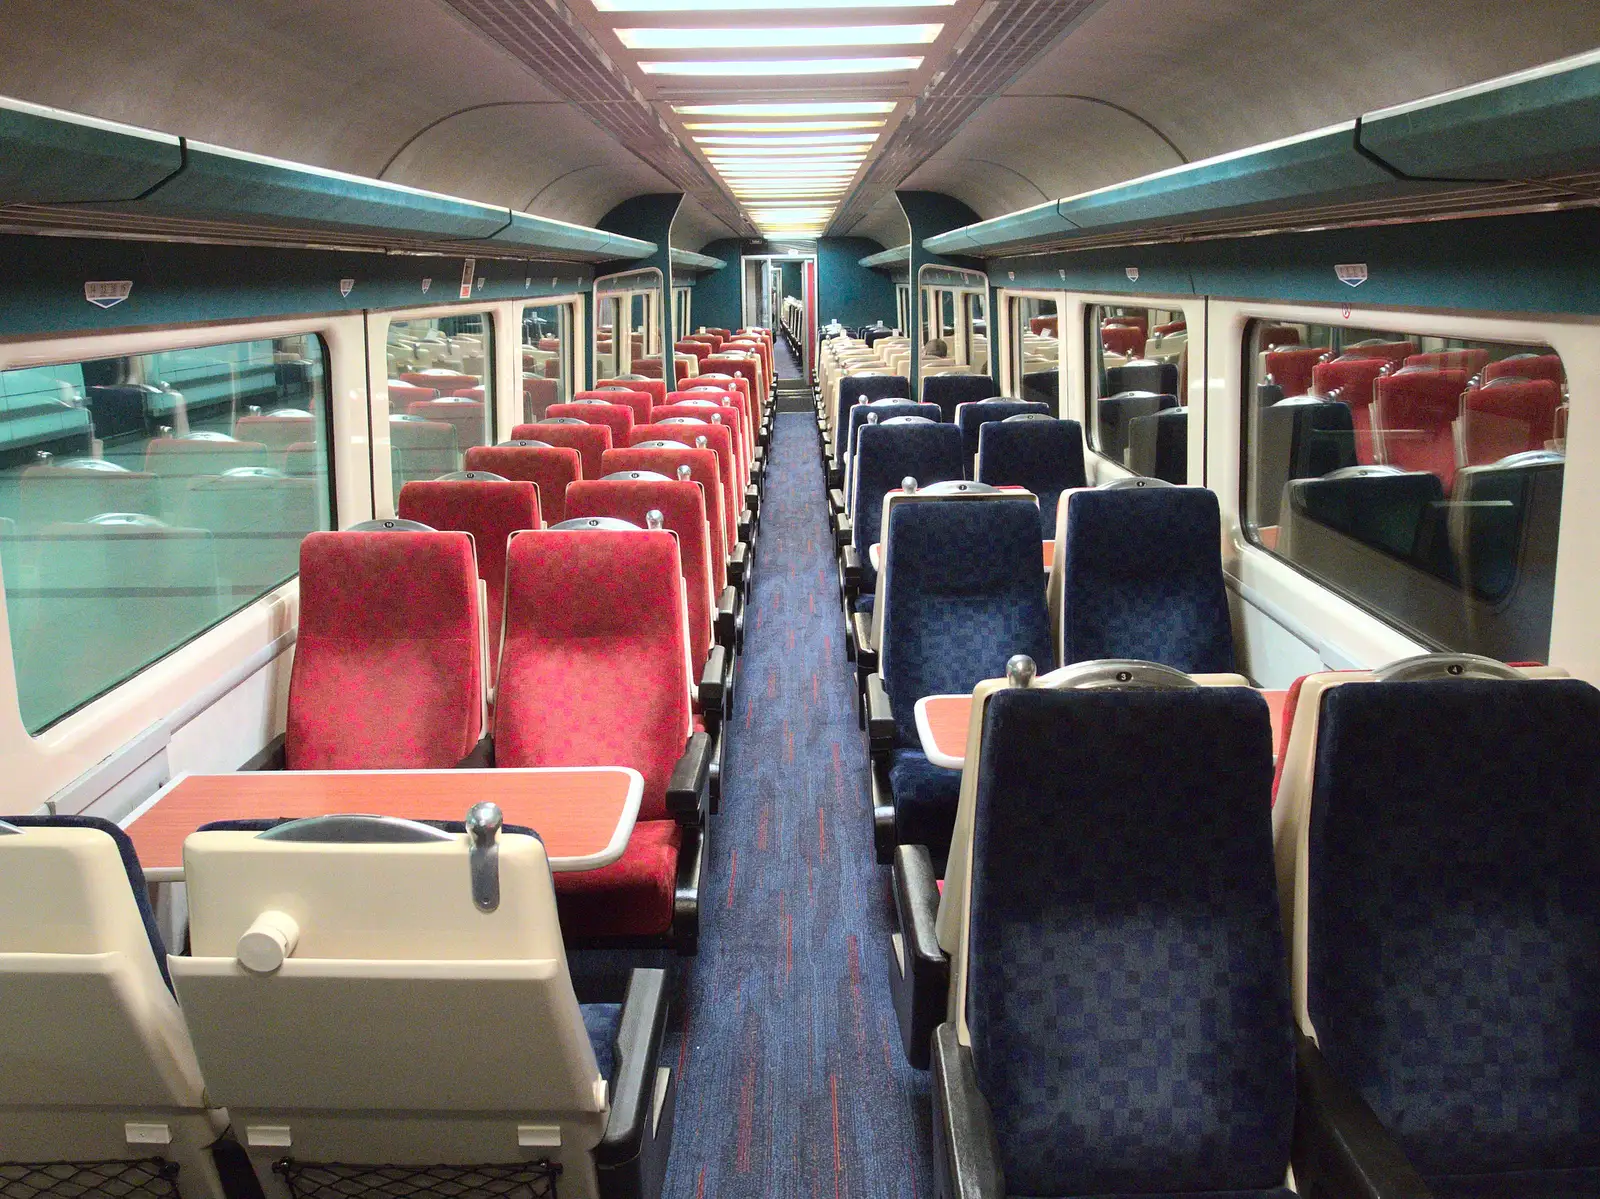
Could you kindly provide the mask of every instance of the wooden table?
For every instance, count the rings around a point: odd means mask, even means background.
[[[636,770],[620,767],[575,767],[567,768],[334,771],[267,771],[211,775],[181,774],[122,821],[150,883],[182,881],[184,841],[191,832],[212,821],[347,814],[372,814],[422,820],[462,820],[473,803],[488,801],[500,806],[505,824],[531,828],[542,837],[552,871],[585,871],[613,863],[623,854],[637,816],[644,781]]]
[[[971,694],[925,696],[915,703],[914,715],[923,750],[931,764],[950,769],[962,769],[964,762],[971,706]],[[1275,757],[1280,750],[1282,717],[1287,691],[1261,689],[1260,693],[1268,706]]]
[[[1053,566],[1055,545],[1053,540],[1042,541],[1043,570],[1048,573]],[[869,561],[875,571],[881,570],[881,543],[872,543],[869,547]]]

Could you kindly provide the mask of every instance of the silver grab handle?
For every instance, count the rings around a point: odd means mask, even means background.
[[[482,802],[472,806],[466,815],[465,826],[469,840],[469,867],[473,901],[478,910],[487,913],[496,911],[500,902],[500,887],[497,837],[503,825],[503,815],[496,803]]]

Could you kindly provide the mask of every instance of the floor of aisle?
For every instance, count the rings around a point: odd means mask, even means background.
[[[805,412],[778,414],[727,757],[721,811],[711,819],[710,855],[701,891],[702,931],[698,956],[683,965],[667,1059],[678,1071],[677,1118],[666,1194],[674,1199],[837,1196],[907,1199],[930,1194],[928,1077],[905,1064],[888,989],[893,908],[886,870],[873,859],[866,753],[853,713],[851,668],[846,662],[814,417]]]
[[[773,345],[774,375],[779,379],[797,379],[803,377],[800,361],[782,333],[775,337]]]

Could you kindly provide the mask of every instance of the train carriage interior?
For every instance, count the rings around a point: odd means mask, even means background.
[[[6,0],[0,32],[0,1199],[1557,1199],[1600,1198],[1600,564],[1600,322],[1600,8],[1591,0],[795,0],[777,10],[756,0]]]

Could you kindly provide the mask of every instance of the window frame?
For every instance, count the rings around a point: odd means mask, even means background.
[[[523,412],[521,352],[525,344],[522,339],[523,321],[530,310],[542,308],[558,308],[563,310],[561,340],[564,359],[563,389],[557,398],[565,404],[583,387],[585,337],[584,326],[586,306],[581,295],[565,295],[516,301],[514,324],[517,333],[515,356],[517,388],[504,388],[508,398],[497,402],[515,419],[506,425],[507,434],[516,424],[523,423]]]
[[[1069,297],[1066,291],[1006,287],[995,290],[994,308],[1003,315],[997,322],[993,314],[988,315],[992,376],[996,360],[1002,367],[996,380],[1003,395],[1021,397],[1023,343],[1019,333],[1014,303],[1024,300],[1048,301],[1056,304],[1059,346],[1057,363],[1058,417],[1082,419],[1073,415],[1073,400],[1069,390],[1069,341],[1060,331],[1068,326]]]

